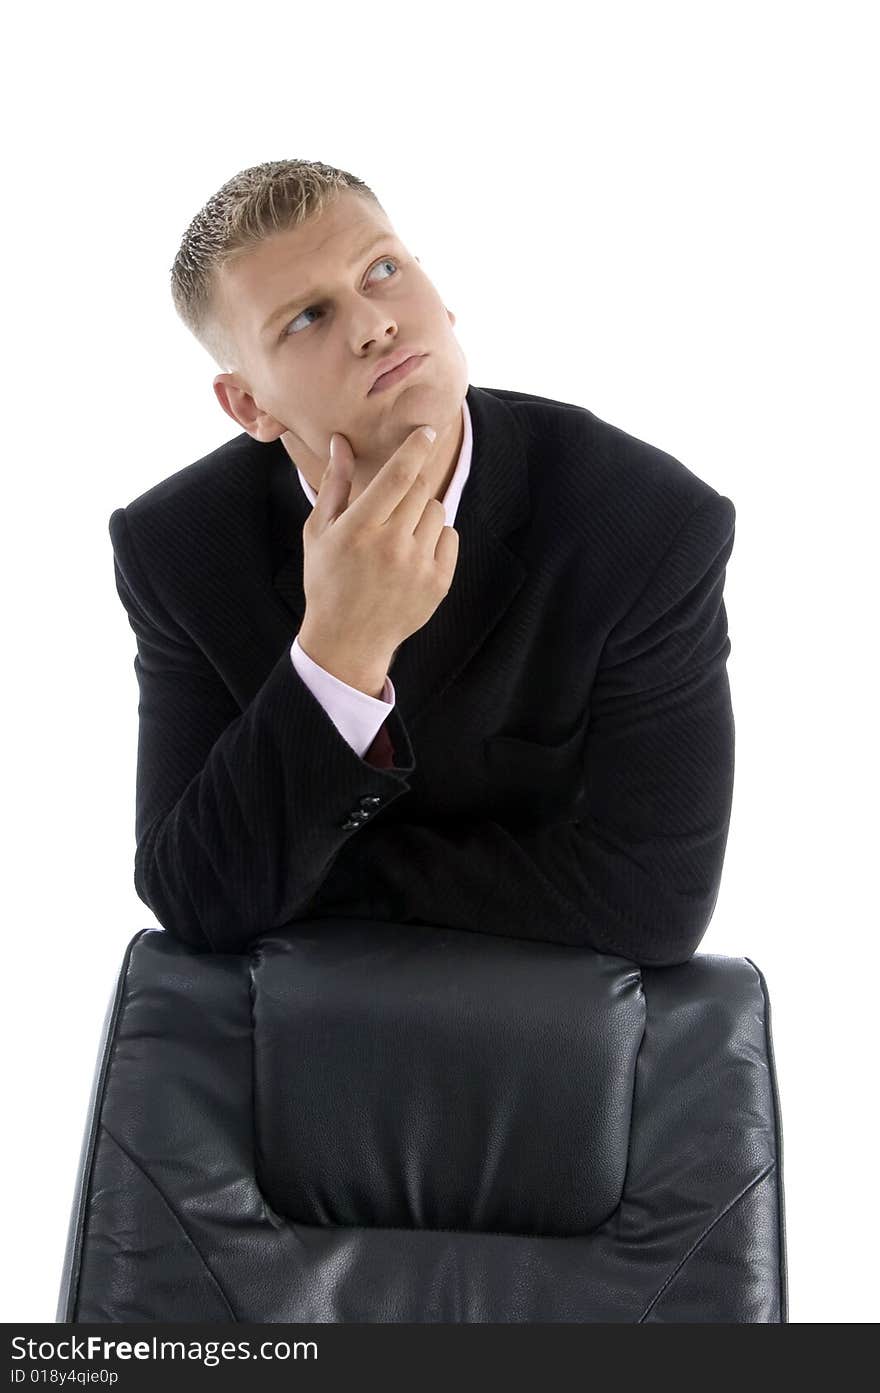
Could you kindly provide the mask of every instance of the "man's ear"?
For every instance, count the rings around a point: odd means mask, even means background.
[[[215,395],[223,410],[250,435],[258,441],[268,443],[280,437],[286,428],[273,417],[259,408],[252,395],[235,381],[235,373],[221,373],[214,378],[212,384]]]

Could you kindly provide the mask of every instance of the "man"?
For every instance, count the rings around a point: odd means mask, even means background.
[[[222,367],[213,391],[243,433],[159,483],[109,518],[117,587],[136,637],[139,690],[135,888],[166,930],[195,948],[241,952],[253,938],[299,920],[346,917],[413,922],[584,946],[657,966],[686,961],[697,948],[715,909],[729,826],[734,774],[734,726],[726,664],[730,648],[722,587],[734,537],[735,506],[675,459],[572,405],[520,392],[470,386],[452,315],[366,185],[332,166],[282,161],[241,172],[194,219],[172,273],[177,311]]]

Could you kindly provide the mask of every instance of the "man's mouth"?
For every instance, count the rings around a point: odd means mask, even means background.
[[[417,369],[428,355],[416,353],[411,355],[401,364],[394,368],[381,374],[373,384],[368,395],[372,395],[388,389]]]

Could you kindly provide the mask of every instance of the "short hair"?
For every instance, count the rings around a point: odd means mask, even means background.
[[[292,159],[269,161],[244,169],[227,181],[196,214],[185,232],[171,270],[171,292],[177,315],[223,371],[235,370],[238,353],[221,318],[214,298],[220,268],[248,252],[269,236],[300,225],[323,210],[344,189],[350,189],[385,212],[374,192],[356,175],[322,162]]]

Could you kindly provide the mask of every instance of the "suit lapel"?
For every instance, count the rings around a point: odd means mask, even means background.
[[[459,555],[451,588],[427,623],[401,643],[390,670],[402,719],[411,725],[436,701],[485,642],[525,580],[527,569],[504,539],[527,520],[529,513],[528,465],[521,430],[509,406],[485,390],[469,385],[467,397],[473,431],[471,470],[461,497],[454,525],[459,534]],[[280,441],[276,442],[279,459],[273,462],[271,481],[272,526],[274,542],[273,585],[299,629],[306,608],[302,582],[302,527],[311,508],[291,460]]]

